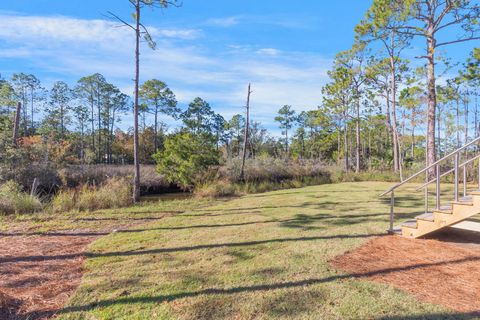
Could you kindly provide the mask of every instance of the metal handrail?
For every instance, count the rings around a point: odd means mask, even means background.
[[[429,195],[428,186],[432,183],[436,183],[435,201],[437,211],[441,206],[441,178],[449,174],[454,173],[454,200],[458,202],[459,173],[459,169],[463,167],[463,193],[465,197],[467,193],[467,165],[480,158],[480,154],[475,155],[475,156],[459,165],[461,152],[474,144],[480,141],[480,136],[431,164],[399,183],[393,186],[379,196],[382,197],[390,193],[390,227],[389,232],[394,233],[394,222],[395,216],[394,212],[395,200],[395,190],[400,187],[423,174],[425,174],[426,181],[419,187],[416,190],[424,189],[425,211],[427,213],[429,209]],[[454,162],[454,168],[442,173],[441,172],[441,163],[453,158]],[[479,190],[480,188],[480,159],[478,162],[478,176]],[[429,181],[429,176],[433,170],[435,178]]]
[[[453,156],[459,153],[475,143],[480,141],[480,137],[478,137],[473,140],[460,148],[454,151],[440,159],[426,167],[420,171],[414,174],[405,180],[397,184],[386,191],[379,195],[379,197],[382,197],[392,192],[401,186],[422,174],[430,170],[437,165],[444,161],[449,159]]]
[[[473,158],[466,161],[458,166],[459,168],[463,168],[477,159],[480,158],[480,154]],[[425,183],[417,188],[416,191],[420,191],[422,189],[435,182],[436,182],[436,178]],[[455,168],[453,168],[440,175],[440,178],[442,178],[455,171]]]

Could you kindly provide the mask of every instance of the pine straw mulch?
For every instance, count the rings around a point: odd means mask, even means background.
[[[411,294],[420,300],[429,303],[442,305],[455,311],[480,315],[480,234],[471,232],[450,229],[434,236],[430,239],[408,239],[398,236],[387,236],[374,238],[358,248],[336,257],[330,262],[333,266],[349,273],[355,277],[388,284]]]
[[[54,232],[39,234],[35,232],[15,233],[0,233],[0,319],[5,320],[33,319],[37,320],[52,318],[56,312],[62,308],[80,283],[84,271],[83,266],[85,258],[85,251],[89,244],[98,238],[111,232],[124,229],[146,223],[147,220],[138,219],[135,223],[119,223],[102,226],[102,231],[74,230]],[[160,215],[155,219],[160,219],[169,214]]]

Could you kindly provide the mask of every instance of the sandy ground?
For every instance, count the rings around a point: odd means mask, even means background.
[[[456,311],[469,313],[480,314],[480,233],[450,228],[427,239],[408,239],[397,236],[388,236],[374,238],[358,248],[335,258],[331,261],[332,265],[351,274],[356,277],[388,284],[411,294],[423,301],[435,304],[439,304]]]
[[[84,252],[89,243],[94,240],[97,236],[62,236],[58,235],[52,236],[9,236],[0,237],[0,291],[4,296],[4,304],[11,305],[7,310],[3,310],[4,318],[9,319],[25,318],[34,319],[46,318],[66,303],[71,294],[79,284],[83,273]],[[18,301],[12,303],[11,297]]]

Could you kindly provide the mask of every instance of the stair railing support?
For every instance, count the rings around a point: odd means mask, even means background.
[[[478,161],[478,188],[480,191],[480,158]]]
[[[459,155],[460,154],[456,153],[454,159],[454,201],[458,201],[458,193],[459,175],[458,171],[459,159]]]
[[[390,222],[389,233],[392,234],[394,233],[394,210],[395,200],[394,191],[391,192],[390,205]]]
[[[425,213],[428,213],[429,206],[428,201],[428,184],[424,189],[424,205]],[[428,172],[426,174],[426,183],[428,183],[429,179]]]
[[[441,176],[440,171],[440,166],[438,163],[436,166],[436,209],[439,210],[440,208],[440,192],[441,194],[440,187],[440,180]]]
[[[467,195],[467,169],[465,165],[463,168],[463,197],[466,197]]]

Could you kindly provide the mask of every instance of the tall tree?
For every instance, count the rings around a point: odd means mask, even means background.
[[[95,122],[95,113],[97,113],[97,119],[100,119],[101,114],[102,100],[101,98],[103,89],[106,83],[104,76],[98,73],[84,77],[78,80],[75,90],[77,97],[84,100],[90,107],[90,114],[89,119],[90,123],[91,143],[91,148],[97,157],[97,161],[100,161],[101,153],[100,120],[99,120],[97,125],[98,135],[98,139],[96,139]]]
[[[285,139],[285,156],[288,157],[289,153],[289,138],[288,133],[289,131],[293,126],[296,120],[297,116],[295,110],[292,109],[292,106],[288,105],[284,105],[278,112],[278,116],[275,117],[275,121],[280,123],[279,124],[279,128],[283,130],[282,132],[285,136],[284,141]]]
[[[134,23],[132,24],[119,17],[119,16],[109,11],[110,16],[111,16],[133,31],[135,35],[135,66],[134,89],[134,172],[133,195],[133,201],[137,203],[140,199],[140,174],[139,151],[139,130],[138,126],[139,106],[140,57],[140,41],[142,37],[148,44],[150,48],[155,49],[156,45],[146,27],[142,23],[141,15],[144,8],[167,8],[171,6],[179,6],[179,2],[176,0],[128,0],[133,7],[134,11],[133,15]]]
[[[396,9],[396,2],[391,2],[379,1],[374,3],[367,12],[365,17],[356,28],[356,40],[362,43],[369,44],[376,41],[380,42],[384,51],[379,53],[385,56],[385,60],[379,59],[380,69],[386,66],[386,74],[383,74],[384,80],[379,79],[374,76],[373,78],[377,84],[383,82],[382,86],[386,89],[385,95],[387,100],[387,125],[392,137],[394,171],[397,172],[401,171],[400,150],[399,135],[397,125],[397,100],[398,74],[403,62],[400,58],[401,52],[408,46],[412,36],[398,31],[402,19],[401,12]],[[390,15],[385,15],[384,10],[387,6],[390,10]]]
[[[178,114],[180,110],[177,106],[177,101],[175,95],[165,83],[156,79],[146,81],[141,87],[139,94],[141,99],[148,107],[148,111],[154,115],[154,149],[156,153],[158,149],[158,134],[159,114],[165,114],[177,118]]]
[[[212,126],[215,114],[211,108],[208,102],[198,97],[190,103],[187,109],[180,116],[180,117],[188,130],[197,135],[203,133],[212,134],[213,128]]]
[[[65,139],[66,126],[70,123],[70,115],[71,107],[70,102],[73,97],[73,92],[66,83],[61,81],[54,82],[54,84],[50,92],[50,97],[49,106],[47,109],[49,119],[51,123],[55,128],[60,139]]]
[[[436,109],[437,105],[436,86],[436,73],[435,69],[437,48],[468,41],[480,39],[479,35],[480,27],[478,20],[480,16],[480,5],[473,0],[374,0],[373,6],[378,8],[378,11],[381,15],[379,26],[388,27],[386,23],[394,15],[401,23],[395,26],[395,30],[399,33],[424,39],[426,44],[424,53],[420,58],[425,59],[427,67],[427,165],[436,161],[435,139]]]
[[[355,134],[356,138],[355,145],[355,156],[356,162],[355,169],[356,173],[360,172],[361,162],[361,130],[360,126],[361,120],[361,102],[366,93],[365,83],[366,83],[368,79],[366,73],[367,73],[365,65],[366,61],[366,49],[364,43],[357,43],[350,50],[339,53],[336,58],[336,64],[341,67],[346,71],[346,76],[350,77],[349,82],[351,86],[352,97],[354,105],[355,114],[354,118],[355,124]]]
[[[332,114],[335,122],[336,122],[337,134],[339,138],[342,130],[340,129],[343,125],[343,146],[345,171],[349,172],[350,168],[349,160],[350,156],[349,147],[349,136],[348,132],[349,126],[349,121],[351,118],[351,103],[353,102],[352,79],[349,69],[336,61],[335,60],[333,69],[327,72],[331,81],[323,87],[322,92],[324,95],[323,99],[324,107]]]

